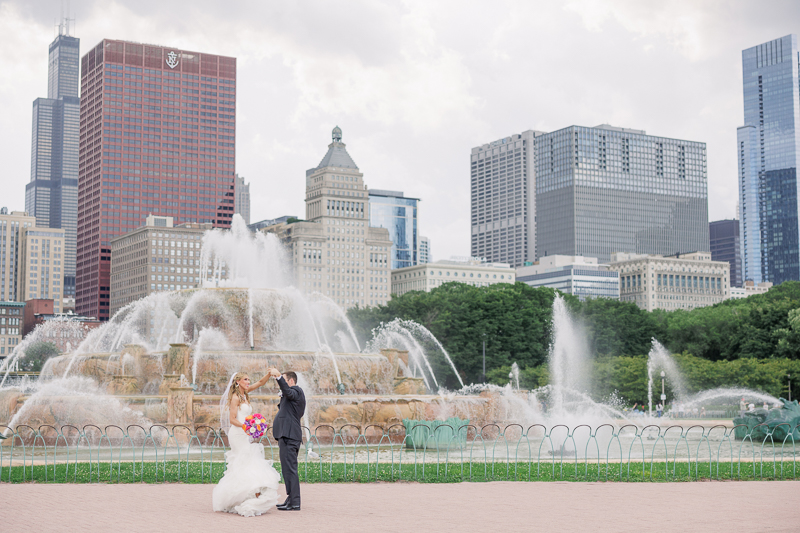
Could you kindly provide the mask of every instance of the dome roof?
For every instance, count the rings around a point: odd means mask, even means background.
[[[351,169],[358,170],[358,167],[346,150],[346,145],[341,142],[342,134],[342,129],[337,126],[332,130],[333,142],[328,146],[328,150],[318,166],[307,171],[307,175],[321,168],[330,167],[346,168]]]

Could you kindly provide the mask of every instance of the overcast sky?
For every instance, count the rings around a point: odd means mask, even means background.
[[[251,182],[251,221],[289,214],[304,217],[305,170],[316,166],[326,151],[335,124],[343,128],[343,140],[370,188],[399,190],[421,199],[420,234],[430,237],[434,259],[470,254],[469,155],[472,147],[529,129],[552,131],[571,125],[594,126],[603,123],[644,130],[651,134],[707,143],[710,220],[734,217],[736,202],[735,134],[743,120],[741,50],[800,30],[800,2],[792,1],[498,1],[255,1],[71,0],[70,11],[77,20],[73,34],[81,39],[81,56],[103,38],[121,39],[236,57],[238,61],[237,172]],[[24,210],[24,188],[30,177],[31,101],[47,94],[47,51],[62,4],[59,0],[0,0],[0,206]]]

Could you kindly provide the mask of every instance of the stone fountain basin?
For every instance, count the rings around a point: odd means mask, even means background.
[[[313,384],[314,391],[321,394],[335,393],[340,379],[345,384],[348,393],[384,394],[425,392],[424,386],[412,378],[404,378],[402,369],[408,362],[408,352],[385,350],[380,354],[345,353],[329,354],[304,351],[252,350],[208,351],[198,354],[185,344],[172,344],[168,351],[150,352],[138,345],[129,345],[117,352],[58,356],[48,362],[48,375],[61,376],[70,368],[70,375],[87,376],[108,387],[109,393],[117,395],[154,394],[165,394],[181,374],[190,382],[194,382],[199,394],[218,394],[224,391],[231,374],[237,371],[248,372],[253,380],[260,378],[271,366],[304,374],[307,382]],[[270,381],[267,386],[277,391],[277,386]]]
[[[434,420],[457,416],[463,419],[469,419],[472,424],[487,424],[494,410],[492,399],[488,397],[468,396],[446,399],[436,395],[315,395],[308,400],[304,425],[314,428],[320,426],[332,426],[338,430],[347,425],[353,425],[363,429],[371,424],[387,429],[394,425],[402,426],[402,419]],[[155,424],[171,424],[170,419],[169,395],[116,395],[115,397],[133,410],[138,411]],[[194,394],[191,403],[192,421],[187,425],[219,427],[219,395]],[[271,421],[277,413],[277,408],[280,397],[276,394],[255,394],[250,396],[254,409]],[[16,397],[17,408],[21,407],[28,398],[25,394]],[[87,420],[82,423],[93,423],[101,427],[107,422],[99,420]],[[44,413],[33,418],[49,424]],[[57,402],[60,398],[54,397],[50,401]]]

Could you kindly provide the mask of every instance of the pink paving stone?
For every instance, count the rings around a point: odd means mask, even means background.
[[[436,533],[484,531],[488,532],[561,531],[616,532],[795,532],[800,531],[800,481],[775,482],[608,483],[581,483],[559,482],[537,483],[505,482],[445,484],[392,483],[302,485],[303,510],[299,512],[273,511],[260,517],[248,518],[211,512],[211,485],[160,484],[156,485],[0,484],[0,531],[90,531],[137,532],[228,531],[285,531],[292,527],[304,532],[399,532],[432,531]]]

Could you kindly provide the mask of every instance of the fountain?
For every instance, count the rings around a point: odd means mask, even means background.
[[[504,387],[482,385],[465,387],[458,394],[479,394],[496,397],[492,407],[503,422],[525,425],[540,424],[550,427],[561,425],[572,427],[587,425],[594,427],[608,423],[617,426],[632,424],[639,426],[663,423],[674,423],[674,419],[680,416],[674,405],[680,405],[692,415],[695,408],[700,412],[703,407],[709,407],[707,416],[717,414],[716,419],[723,419],[742,397],[750,402],[766,403],[774,407],[781,406],[781,400],[762,392],[736,387],[713,388],[690,394],[677,362],[665,347],[653,338],[647,362],[647,372],[649,412],[643,416],[622,409],[623,399],[614,397],[602,402],[594,400],[590,394],[589,372],[591,361],[590,353],[581,326],[570,314],[562,297],[558,294],[553,302],[552,337],[548,358],[550,377],[550,384],[530,391],[519,390],[519,366],[513,363],[509,377],[509,384]],[[654,379],[663,371],[673,396],[672,409],[668,416],[660,421],[652,415]],[[718,413],[710,410],[715,406],[727,406],[727,411]]]
[[[550,384],[532,391],[530,405],[537,407],[544,416],[538,416],[537,422],[558,420],[559,424],[598,424],[610,421],[623,421],[627,419],[625,413],[613,405],[595,401],[590,397],[588,376],[590,361],[590,352],[581,327],[570,314],[562,296],[557,295],[553,304],[552,337],[548,358],[550,375]]]
[[[119,310],[108,323],[88,333],[73,351],[48,359],[37,383],[0,389],[0,421],[15,425],[28,423],[85,424],[161,423],[217,426],[219,397],[233,371],[245,371],[257,380],[270,366],[297,371],[311,388],[306,423],[310,428],[321,425],[401,425],[403,419],[432,420],[454,413],[466,420],[489,421],[490,397],[459,398],[451,401],[438,394],[443,373],[454,372],[454,381],[462,382],[448,353],[427,329],[410,321],[397,320],[376,329],[374,337],[362,351],[343,309],[321,293],[304,294],[292,286],[285,248],[274,235],[251,234],[240,217],[235,216],[231,231],[212,230],[205,234],[200,257],[202,288],[152,294]],[[277,409],[278,389],[272,380],[253,396],[254,408],[269,418]],[[6,375],[14,361],[25,356],[26,339],[0,369],[0,376]],[[48,407],[57,397],[62,404],[84,407],[56,412]],[[48,324],[43,324],[37,338],[46,336]],[[111,416],[109,409],[126,413],[126,417]]]
[[[678,417],[685,415],[694,415],[695,408],[698,412],[706,407],[712,408],[719,405],[728,406],[729,410],[743,399],[746,403],[755,402],[761,404],[765,403],[774,407],[780,407],[782,400],[768,394],[740,387],[723,387],[708,389],[692,394],[688,393],[684,378],[675,360],[668,350],[655,339],[652,339],[652,347],[648,355],[647,369],[648,375],[648,412],[652,419],[654,377],[659,371],[663,373],[664,378],[671,386],[673,398],[671,416]],[[718,418],[726,418],[726,413],[716,413]]]
[[[659,370],[665,374],[665,378],[669,380],[674,394],[678,398],[683,398],[685,395],[685,388],[682,375],[669,351],[655,339],[652,339],[652,346],[648,356],[647,368],[648,378],[648,413],[652,418],[653,404],[653,386],[654,374]]]
[[[514,362],[506,387],[482,384],[465,385],[450,355],[430,331],[416,323],[398,318],[377,328],[362,350],[344,311],[322,293],[305,294],[292,286],[285,249],[275,235],[251,234],[237,214],[230,231],[213,230],[205,233],[200,260],[202,288],[152,294],[118,311],[109,322],[87,333],[74,350],[48,360],[38,381],[0,387],[0,421],[11,424],[115,424],[179,424],[216,427],[219,423],[218,402],[231,374],[241,370],[259,379],[270,366],[298,372],[309,397],[305,423],[308,428],[380,425],[386,429],[414,421],[467,421],[476,428],[489,424],[517,424],[525,429],[537,424],[553,428],[555,441],[565,442],[567,427],[654,423],[650,417],[633,419],[613,401],[599,402],[591,398],[589,384],[590,352],[579,324],[571,316],[561,295],[553,303],[552,338],[549,355],[550,384],[533,390],[520,389],[520,367]],[[655,372],[663,370],[676,397],[687,405],[746,396],[777,404],[777,398],[742,389],[717,389],[688,396],[677,366],[668,351],[654,340],[647,365],[650,406]],[[21,343],[0,369],[3,376],[33,342],[52,337],[51,328],[69,327],[55,322],[41,325]],[[252,396],[255,410],[271,419],[277,408],[278,388],[272,380]],[[561,454],[574,453],[575,438],[570,440]],[[442,426],[438,423],[426,425],[431,432]],[[456,390],[446,390],[445,381]]]
[[[515,361],[511,366],[511,370],[509,374],[509,380],[513,388],[520,390],[520,370],[518,365]]]

